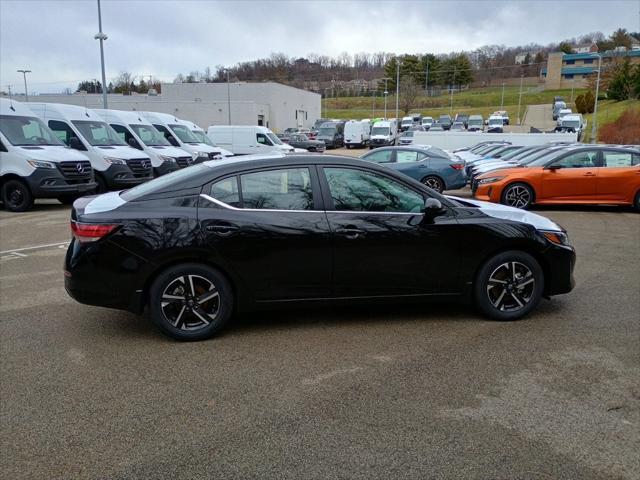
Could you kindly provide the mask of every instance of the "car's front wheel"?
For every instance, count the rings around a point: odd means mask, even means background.
[[[534,257],[524,252],[518,251],[506,251],[491,258],[483,265],[478,273],[474,287],[475,303],[483,314],[493,319],[505,321],[518,319],[526,315],[540,302],[544,289],[544,275],[541,267]]]
[[[530,207],[534,200],[534,193],[531,187],[523,183],[515,183],[507,186],[502,193],[501,202],[502,204],[521,209],[526,209]]]
[[[435,176],[427,176],[421,180],[421,183],[434,190],[439,193],[442,193],[445,187],[443,181],[439,178]]]
[[[231,286],[223,274],[211,267],[190,263],[170,267],[159,275],[152,284],[149,295],[149,311],[151,319],[164,333],[178,340],[201,340],[214,336],[229,320],[233,310],[233,294]]]

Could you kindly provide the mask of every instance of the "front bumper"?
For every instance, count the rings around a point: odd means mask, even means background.
[[[63,175],[56,169],[35,169],[31,175],[23,178],[27,183],[32,194],[37,198],[54,198],[63,195],[82,195],[93,192],[97,186],[92,173],[79,177],[67,177]]]
[[[112,164],[110,167],[103,171],[101,173],[109,189],[114,190],[118,190],[132,187],[153,179],[153,169],[150,167],[144,171],[138,174],[134,173],[128,165],[116,165]]]
[[[153,171],[154,177],[158,177],[172,172],[177,170],[180,168],[176,162],[172,162],[164,161],[161,165],[157,167],[153,167]]]
[[[552,245],[543,252],[543,256],[545,264],[545,286],[544,293],[549,296],[567,293],[571,291],[575,286],[574,270],[576,261],[575,249],[571,246],[566,246]]]
[[[503,186],[501,182],[498,182],[486,184],[479,184],[479,180],[474,178],[471,185],[473,197],[478,200],[496,203],[500,203],[500,198]]]

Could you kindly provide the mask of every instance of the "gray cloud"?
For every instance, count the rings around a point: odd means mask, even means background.
[[[608,33],[619,27],[639,32],[640,0],[614,1],[411,1],[397,2],[280,1],[102,0],[103,26],[109,37],[105,45],[108,79],[123,71],[129,71],[136,75],[152,75],[163,80],[171,80],[177,73],[251,60],[277,52],[297,57],[311,52],[333,55],[346,51],[350,53],[383,51],[402,53],[432,52],[437,53],[473,49],[488,44],[523,45],[530,43],[546,44],[593,31]],[[29,91],[56,92],[68,87],[74,88],[79,80],[100,77],[98,42],[92,38],[97,31],[96,0],[50,0],[46,1],[0,0],[0,84],[4,90],[9,83],[18,91],[22,90],[21,76],[14,71],[19,68],[31,68]]]

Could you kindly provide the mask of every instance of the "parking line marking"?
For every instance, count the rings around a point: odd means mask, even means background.
[[[0,255],[9,254],[15,254],[16,252],[20,252],[24,251],[33,250],[52,247],[60,247],[63,245],[68,245],[70,241],[64,241],[66,242],[61,242],[50,244],[41,245],[21,248],[3,251],[0,251]]]

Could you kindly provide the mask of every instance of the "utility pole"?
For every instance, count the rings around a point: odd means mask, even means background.
[[[506,82],[502,82],[502,88],[501,105],[501,110],[503,109],[504,101],[505,83]]]
[[[396,122],[398,121],[399,107],[399,97],[400,75],[400,61],[398,58],[396,61],[397,66],[396,70],[396,101],[395,114]]]
[[[453,117],[453,93],[455,85],[456,66],[454,65],[453,75],[452,82],[450,90],[450,116]]]
[[[426,63],[425,82],[425,93],[427,97],[429,96],[428,83],[429,70],[429,66],[428,59]]]
[[[231,123],[231,113],[230,92],[230,79],[229,68],[225,69],[227,76],[227,81],[228,111],[228,124],[230,127]]]
[[[597,77],[595,97],[594,110],[592,117],[591,143],[595,144],[597,140],[597,117],[598,101],[600,81],[602,56],[601,54],[598,54],[599,58],[598,67],[598,73]]]
[[[98,12],[99,32],[94,37],[94,39],[98,39],[100,43],[101,68],[102,76],[102,86],[103,108],[106,109],[108,108],[107,104],[106,81],[105,65],[104,56],[104,48],[103,46],[104,42],[108,37],[102,30],[101,11],[100,0],[97,0]]]
[[[392,78],[387,77],[383,78],[383,79],[385,83],[385,86],[383,94],[384,98],[384,118],[386,121],[387,117],[387,101],[388,93],[387,82]]]
[[[19,73],[22,73],[23,75],[24,84],[25,94],[25,101],[29,103],[28,94],[26,77],[26,73],[32,73],[30,72],[32,71],[28,70],[21,69],[16,71]]]
[[[373,91],[372,109],[372,119],[375,118],[375,108],[376,94],[376,90]]]
[[[522,90],[524,73],[522,71],[521,75],[520,86],[519,99],[518,106],[518,110],[517,121],[518,125],[521,125],[520,115],[521,109],[521,104]]]

